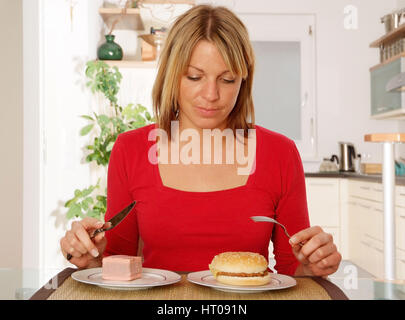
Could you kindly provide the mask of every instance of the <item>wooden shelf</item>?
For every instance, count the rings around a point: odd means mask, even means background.
[[[390,43],[402,37],[405,37],[405,23],[403,24],[402,24],[397,28],[388,33],[371,43],[370,46],[372,48],[379,48],[381,45]]]
[[[120,19],[119,22],[115,25],[114,29],[124,29],[141,30],[145,29],[143,22],[141,18],[140,9],[138,8],[123,8],[125,9],[117,8],[107,8],[101,7],[99,9],[99,13],[102,17],[106,25],[110,28],[113,23],[118,19]],[[123,15],[121,19],[119,15]]]
[[[395,143],[405,142],[405,133],[377,133],[373,134],[366,134],[364,138],[365,142],[397,142]]]
[[[119,68],[157,68],[157,61],[149,61],[129,60],[100,60],[112,67],[115,66]]]
[[[390,63],[396,60],[397,59],[404,57],[405,57],[405,52],[403,52],[399,54],[394,56],[387,60],[382,63],[381,63],[370,68],[369,70],[372,71],[375,69],[376,69]]]

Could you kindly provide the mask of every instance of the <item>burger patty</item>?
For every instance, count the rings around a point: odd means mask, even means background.
[[[223,272],[217,272],[217,276],[221,275],[226,276],[243,277],[260,277],[265,276],[268,274],[268,270],[265,270],[265,271],[258,273],[241,273]]]

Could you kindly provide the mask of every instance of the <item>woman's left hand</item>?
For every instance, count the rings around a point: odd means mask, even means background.
[[[314,226],[309,228],[302,230],[291,237],[290,242],[294,254],[301,264],[297,269],[295,275],[314,276],[320,276],[325,277],[335,272],[338,268],[341,261],[341,254],[337,251],[337,247],[333,242],[333,237],[331,234],[325,233],[321,227],[317,226]],[[303,246],[299,245],[303,242]]]

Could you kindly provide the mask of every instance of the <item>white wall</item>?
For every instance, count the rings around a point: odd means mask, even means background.
[[[333,154],[339,155],[338,141],[349,141],[354,143],[357,148],[357,152],[371,156],[364,161],[371,162],[382,162],[382,152],[380,144],[364,143],[364,135],[368,133],[383,132],[395,132],[401,129],[404,121],[370,120],[370,87],[369,68],[379,63],[379,56],[378,49],[369,48],[370,43],[384,34],[384,27],[380,22],[380,17],[396,8],[397,0],[304,0],[254,0],[246,1],[242,0],[196,1],[200,3],[212,3],[225,5],[237,12],[300,13],[310,13],[316,15],[316,27],[315,34],[317,46],[316,55],[317,63],[316,67],[317,85],[318,145],[318,156],[320,160]],[[354,5],[358,10],[358,30],[346,30],[343,23],[345,18],[344,9],[348,5]],[[317,171],[319,167],[319,162],[314,164],[310,163],[304,163],[305,171]]]
[[[2,225],[0,236],[0,267],[20,267],[22,263],[22,231],[23,211],[22,204],[23,182],[23,103],[22,94],[23,90],[22,49],[23,40],[22,19],[22,1],[1,0],[0,29],[3,35],[0,56],[2,63],[0,82],[0,136],[1,140],[0,173],[0,201],[1,205],[0,218]]]

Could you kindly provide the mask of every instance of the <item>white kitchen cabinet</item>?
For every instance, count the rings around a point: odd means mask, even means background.
[[[397,247],[398,249],[405,250],[405,207],[398,207],[398,206],[394,209],[396,209],[396,241]]]
[[[372,274],[378,278],[384,278],[384,221],[383,198],[383,188],[382,183],[346,178],[340,178],[306,177],[308,206],[311,225],[319,225],[327,232],[332,234],[340,252],[344,259],[348,259]],[[397,258],[396,266],[398,279],[405,279],[405,186],[397,186],[395,192],[396,234]]]
[[[404,207],[405,209],[405,186],[396,186],[396,191],[395,198],[396,206],[400,207]]]
[[[310,221],[311,225],[318,225],[322,227],[340,227],[340,208],[339,185],[339,179],[330,178],[307,178],[306,181],[307,198]]]
[[[377,277],[384,277],[384,221],[383,198],[383,188],[381,183],[353,180],[349,180],[348,206],[349,226],[349,244],[350,242],[349,257],[351,260]],[[397,278],[405,279],[405,186],[396,186],[395,212],[396,234],[397,260]]]
[[[307,199],[310,223],[313,226],[318,225],[326,232],[332,234],[335,243],[339,251],[345,259],[347,255],[345,251],[342,247],[341,235],[340,200],[340,179],[334,178],[306,178],[306,183]]]
[[[397,279],[401,280],[405,280],[405,250],[403,250],[397,249],[396,254],[397,264],[396,262],[397,275]]]
[[[348,211],[349,245],[349,259],[372,274],[376,277],[383,277],[384,273],[383,235],[383,205],[382,201],[383,197],[382,188],[381,184],[365,181],[353,180],[349,180],[348,185]]]

